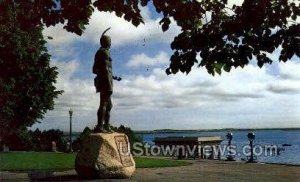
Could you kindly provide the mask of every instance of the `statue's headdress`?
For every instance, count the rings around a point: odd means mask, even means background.
[[[103,34],[105,34],[109,29],[110,31],[110,27],[106,29],[102,34],[100,39],[100,43],[102,47],[109,47],[111,43],[111,38],[108,36]]]

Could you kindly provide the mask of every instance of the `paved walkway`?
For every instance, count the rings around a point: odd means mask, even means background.
[[[178,167],[174,167],[141,169],[137,169],[133,177],[129,179],[123,180],[112,179],[108,180],[90,180],[93,181],[118,181],[122,182],[133,181],[152,181],[156,182],[165,181],[175,182],[201,181],[248,181],[276,182],[274,181],[300,182],[300,166],[275,165],[271,164],[246,164],[243,162],[233,162],[210,160],[197,160],[191,161],[193,164],[188,166]],[[54,176],[46,178],[40,178],[51,174],[33,174],[29,175],[26,173],[14,173],[2,171],[0,181],[30,181],[30,177],[37,179],[47,181],[81,181],[76,175],[75,170],[59,172],[52,173]]]

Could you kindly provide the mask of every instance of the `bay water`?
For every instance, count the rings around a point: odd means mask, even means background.
[[[255,133],[255,140],[253,141],[254,147],[257,147],[256,153],[259,154],[257,157],[258,162],[275,163],[287,164],[300,165],[300,130],[295,129],[287,130],[277,130],[248,130],[218,131],[196,132],[171,132],[173,133],[165,132],[141,133],[137,134],[142,138],[143,142],[153,145],[155,137],[166,137],[183,136],[187,137],[192,136],[221,136],[223,140],[221,145],[227,145],[228,142],[225,135],[229,132],[233,133],[232,145],[236,147],[236,152],[235,160],[246,160],[247,156],[244,155],[243,148],[245,146],[249,146],[249,141],[247,135],[250,131]],[[265,155],[266,151],[262,151],[261,155],[258,146],[262,149],[266,146],[277,146],[277,150],[281,150],[279,152],[273,155]],[[220,157],[226,160],[226,154]]]

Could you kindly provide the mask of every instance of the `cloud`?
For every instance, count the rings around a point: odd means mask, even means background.
[[[228,0],[228,4],[227,2],[228,7],[230,7],[230,8],[234,5],[241,6],[244,1],[245,0]]]
[[[59,77],[58,75],[57,82],[55,85],[58,90],[64,90],[64,93],[56,100],[55,105],[58,111],[66,111],[71,108],[75,110],[93,110],[97,104],[96,99],[97,101],[97,96],[95,93],[95,89],[93,85],[93,80],[77,79],[73,78],[73,75],[80,69],[80,64],[78,60],[74,60],[65,62],[61,61],[53,60],[51,65],[58,67]]]
[[[148,56],[144,53],[139,54],[131,56],[130,60],[127,62],[126,66],[132,68],[142,67],[149,66],[159,66],[168,64],[169,62],[170,54],[169,56],[166,52],[160,51],[156,56],[152,58]]]
[[[58,25],[47,27],[43,30],[43,34],[45,37],[49,36],[53,38],[54,39],[51,39],[47,40],[50,45],[53,46],[58,46],[63,45],[65,46],[76,41],[81,41],[80,36],[79,36],[74,33],[68,32],[62,27],[65,25],[59,24]]]
[[[114,98],[116,113],[120,112],[133,113],[144,113],[144,121],[138,121],[133,114],[127,117],[134,123],[135,127],[143,125],[146,129],[155,127],[160,128],[191,128],[197,126],[200,128],[213,127],[251,127],[255,126],[260,127],[267,127],[272,125],[272,122],[276,121],[276,127],[281,122],[281,127],[290,127],[299,126],[296,121],[300,119],[300,116],[296,110],[300,109],[299,100],[299,85],[298,73],[291,72],[287,73],[292,67],[297,68],[298,64],[293,62],[279,64],[279,76],[269,75],[267,66],[260,69],[257,66],[249,65],[243,69],[241,68],[234,69],[229,73],[224,73],[220,76],[213,77],[207,74],[203,68],[194,68],[189,75],[180,74],[166,76],[164,69],[159,68],[155,68],[150,75],[133,75],[125,77],[123,81],[116,84],[115,89]],[[146,120],[152,123],[154,120],[157,124],[156,126],[146,125]],[[163,122],[168,118],[173,122],[169,125]],[[281,74],[287,74],[290,76],[282,79]],[[287,121],[291,122],[289,125],[283,124]],[[288,112],[290,117],[284,117]],[[187,123],[183,126],[179,123]],[[294,112],[290,109],[293,108]]]
[[[298,57],[294,57],[296,58],[292,60],[294,61],[289,61],[285,63],[281,64],[280,65],[279,70],[279,74],[280,78],[284,79],[285,80],[300,80],[300,71],[299,73],[300,67],[300,58]]]
[[[279,67],[278,65],[277,75],[275,75],[274,82],[268,84],[267,86],[267,90],[275,94],[299,94],[300,92],[300,75],[299,71],[300,69],[299,58],[295,58],[294,60],[286,62],[287,63],[281,63]]]
[[[142,7],[141,12],[144,19],[145,24],[141,24],[137,27],[136,27],[122,18],[117,17],[114,13],[103,12],[95,11],[91,17],[89,24],[81,37],[74,34],[68,32],[63,29],[63,25],[57,25],[54,27],[49,27],[44,30],[44,35],[53,37],[53,39],[47,42],[52,46],[69,45],[77,41],[85,42],[95,44],[99,44],[99,39],[102,33],[106,28],[111,27],[111,30],[107,34],[112,37],[112,44],[115,46],[123,46],[127,44],[131,44],[137,42],[149,41],[153,41],[159,43],[170,43],[173,39],[179,32],[179,28],[173,20],[168,31],[164,33],[161,29],[159,23],[160,19],[152,19],[150,15],[149,9],[146,7]]]
[[[277,94],[299,94],[300,92],[300,87],[298,85],[294,85],[294,83],[292,82],[287,82],[287,83],[271,84],[267,87],[269,91]],[[298,83],[299,85],[300,83],[300,82]]]
[[[116,99],[117,103],[132,103],[130,108],[141,109],[161,109],[162,107],[169,108],[196,107],[204,105],[211,105],[211,101],[218,102],[228,101],[233,102],[245,99],[259,99],[265,96],[265,83],[258,84],[256,79],[264,80],[268,78],[263,70],[256,69],[252,66],[247,67],[249,68],[233,70],[231,74],[225,74],[220,77],[219,76],[213,77],[207,74],[205,70],[196,68],[187,76],[183,74],[180,74],[167,76],[164,70],[160,68],[154,69],[151,75],[147,76],[139,75],[134,77],[125,78],[124,81],[115,85],[115,92],[114,96]],[[240,81],[240,76],[245,76],[245,82],[248,85],[235,84]],[[125,108],[117,104],[116,107]],[[257,76],[253,78],[252,74]],[[128,104],[124,105],[128,108]]]

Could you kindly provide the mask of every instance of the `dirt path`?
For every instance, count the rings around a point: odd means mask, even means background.
[[[176,167],[140,169],[137,170],[132,178],[125,180],[91,180],[94,181],[151,181],[157,182],[164,181],[176,182],[201,181],[253,181],[273,182],[277,181],[300,182],[300,166],[272,165],[274,164],[246,164],[243,162],[228,162],[224,161],[202,160],[194,160],[192,165],[180,167]],[[54,172],[54,177],[44,178],[47,181],[80,181],[74,170],[69,171],[59,172]],[[31,181],[27,173],[22,173],[0,172],[0,181]],[[43,174],[39,174],[39,179]]]

